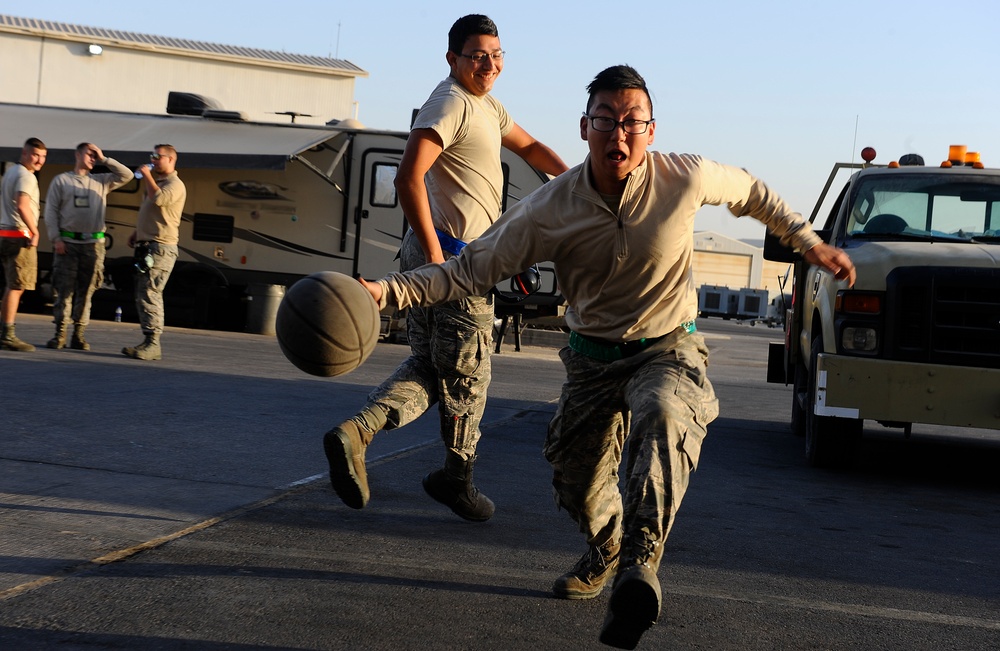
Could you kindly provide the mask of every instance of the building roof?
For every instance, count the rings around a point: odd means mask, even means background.
[[[697,231],[694,233],[695,245],[696,250],[716,250],[721,252],[751,254],[762,248],[762,242],[759,244],[752,240],[741,240],[713,231]]]
[[[39,137],[47,146],[49,163],[73,164],[75,147],[82,141],[95,143],[110,156],[130,167],[147,162],[153,144],[168,143],[178,149],[181,168],[238,169],[282,169],[290,158],[336,136],[341,130],[335,127],[223,121],[191,116],[155,115],[0,103],[0,160],[16,162],[26,137]]]
[[[349,61],[341,59],[294,54],[269,50],[204,42],[185,39],[76,25],[51,21],[18,17],[0,14],[0,32],[14,33],[41,36],[142,50],[166,52],[190,56],[254,63],[260,65],[290,68],[350,76],[367,77],[367,72]]]

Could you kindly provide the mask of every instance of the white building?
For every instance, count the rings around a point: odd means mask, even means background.
[[[784,277],[789,265],[764,260],[762,246],[757,246],[710,231],[695,232],[693,263],[694,284],[696,288],[705,285],[725,286],[735,290],[743,288],[766,289],[773,297],[779,293],[779,277]]]
[[[8,103],[157,114],[165,113],[169,91],[198,94],[215,101],[215,108],[238,112],[250,121],[319,124],[356,117],[354,82],[357,77],[368,77],[368,72],[346,60],[292,54],[10,16],[0,14],[0,101]]]

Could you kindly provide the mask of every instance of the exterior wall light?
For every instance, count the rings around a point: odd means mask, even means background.
[[[100,56],[103,52],[103,47],[97,44],[89,44],[87,48],[88,54],[92,56]]]

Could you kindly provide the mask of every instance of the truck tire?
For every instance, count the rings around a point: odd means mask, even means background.
[[[822,468],[841,469],[849,467],[855,458],[859,445],[863,429],[863,419],[856,419],[821,416],[815,415],[816,374],[818,355],[822,350],[821,338],[817,337],[813,341],[811,347],[811,366],[808,376],[807,408],[805,418],[806,458],[809,465]]]

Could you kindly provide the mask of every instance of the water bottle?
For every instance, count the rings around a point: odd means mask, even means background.
[[[114,317],[114,321],[117,322],[121,322],[122,318],[122,309],[119,305],[115,310]]]

